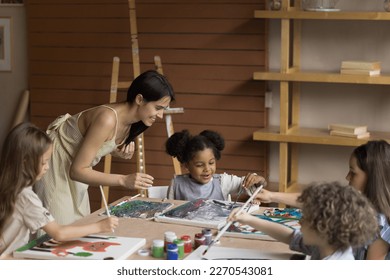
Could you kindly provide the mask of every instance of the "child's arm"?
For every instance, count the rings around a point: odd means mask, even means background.
[[[97,222],[85,225],[73,225],[75,224],[67,225],[61,225],[54,221],[49,223],[42,228],[47,233],[53,238],[58,241],[64,241],[85,236],[91,234],[99,233],[104,232],[111,232],[117,227],[118,223],[118,218],[114,216],[110,217]]]
[[[265,220],[257,218],[245,212],[242,213],[236,216],[236,212],[240,210],[236,208],[230,214],[228,218],[229,221],[237,221],[243,224],[246,224],[258,230],[263,232],[279,241],[284,243],[289,244],[293,235],[294,230],[290,228],[280,224]]]
[[[389,250],[389,244],[382,239],[383,238],[377,238],[373,243],[369,245],[366,258],[368,260],[384,260]]]
[[[299,197],[301,193],[292,193],[276,192],[272,192],[265,189],[263,189],[256,197],[255,201],[259,201],[262,203],[272,203],[270,202],[285,204],[294,207],[300,208],[301,204],[297,202],[297,198]]]

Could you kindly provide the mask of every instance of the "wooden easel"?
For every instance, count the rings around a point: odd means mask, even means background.
[[[140,75],[140,70],[139,51],[137,33],[135,0],[128,0],[129,6],[130,28],[132,47],[132,55],[134,79]],[[114,57],[113,61],[110,92],[110,103],[116,102],[118,89],[128,89],[130,86],[132,81],[119,81],[119,71],[120,61],[119,57]],[[144,141],[143,133],[138,136],[136,140],[137,166],[137,172],[142,173],[146,172],[145,164]],[[174,133],[171,114],[183,113],[184,112],[183,108],[169,108],[164,111],[168,136],[169,137]],[[110,154],[105,156],[104,167],[104,173],[111,173],[111,167],[112,157]],[[159,56],[155,56],[155,60],[156,70],[161,74],[163,74],[161,60]],[[181,168],[179,163],[176,158],[173,158],[174,169],[176,175],[181,174]],[[109,192],[109,186],[103,186],[103,191],[106,199],[108,202]],[[143,196],[147,196],[147,193],[142,190],[140,192]],[[104,201],[101,202],[101,207],[104,207]]]
[[[29,90],[25,90],[22,95],[20,99],[18,108],[12,124],[10,129],[14,128],[17,125],[25,120],[28,112],[29,102]]]
[[[171,115],[173,114],[184,113],[184,109],[182,108],[169,108],[169,107],[164,111],[166,126],[168,138],[174,133],[174,131],[172,119]],[[182,174],[181,166],[179,161],[174,157],[172,157],[175,174],[175,175],[179,175]],[[158,56],[154,56],[154,60],[156,68],[156,69],[159,73],[163,75],[163,72],[161,58]]]

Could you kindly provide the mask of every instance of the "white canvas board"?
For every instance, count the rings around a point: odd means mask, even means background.
[[[111,236],[92,235],[86,237],[74,239],[74,240],[63,242],[57,242],[51,239],[37,246],[30,246],[31,242],[15,251],[12,255],[16,258],[37,259],[73,260],[102,260],[109,259],[120,260],[125,259],[137,250],[146,244],[146,239],[142,238],[121,237]]]
[[[185,260],[252,260],[250,259],[259,260],[286,260],[291,259],[292,255],[288,253],[266,252],[260,250],[252,249],[237,248],[227,247],[223,247],[215,245],[208,249],[207,254],[203,255],[204,251],[207,249],[208,245],[202,245],[199,247],[185,258]]]
[[[155,216],[155,221],[160,222],[171,223],[176,224],[193,226],[200,227],[205,227],[214,229],[218,229],[222,228],[225,224],[228,216],[231,211],[230,206],[233,203],[229,202],[211,200],[199,199],[197,200],[191,201],[184,204],[176,207],[162,214]],[[251,205],[248,210],[250,212],[255,211],[259,209],[259,205]],[[241,207],[242,203],[241,203],[236,204]]]

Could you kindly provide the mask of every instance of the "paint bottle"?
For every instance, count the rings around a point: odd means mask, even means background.
[[[176,243],[178,250],[178,257],[179,259],[183,259],[184,257],[184,241],[180,239],[175,239],[174,242],[175,245]]]
[[[201,233],[197,233],[195,234],[194,243],[194,249],[197,249],[199,246],[204,245],[205,245],[205,238],[203,234]]]
[[[163,240],[155,239],[157,240],[153,240],[152,251],[152,256],[156,258],[162,258],[164,255],[164,242]]]
[[[190,236],[188,235],[183,235],[182,237],[181,235],[181,240],[183,240],[184,244],[184,253],[188,253],[192,252],[192,241]]]
[[[175,239],[177,239],[177,237],[175,233],[171,231],[168,231],[164,233],[164,250],[167,251],[167,246],[168,244],[172,244]]]
[[[167,260],[178,260],[178,248],[176,244],[172,243],[167,245]]]
[[[202,229],[202,232],[205,238],[205,245],[209,245],[211,243],[212,239],[212,233],[210,228],[206,228]]]

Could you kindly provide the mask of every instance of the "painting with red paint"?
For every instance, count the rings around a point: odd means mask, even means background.
[[[33,259],[80,260],[116,260],[125,259],[137,250],[146,244],[146,240],[143,238],[135,238],[111,236],[93,235],[87,236],[73,240],[61,242],[56,241],[47,235],[43,235],[43,236],[17,249],[13,254],[14,258]]]

